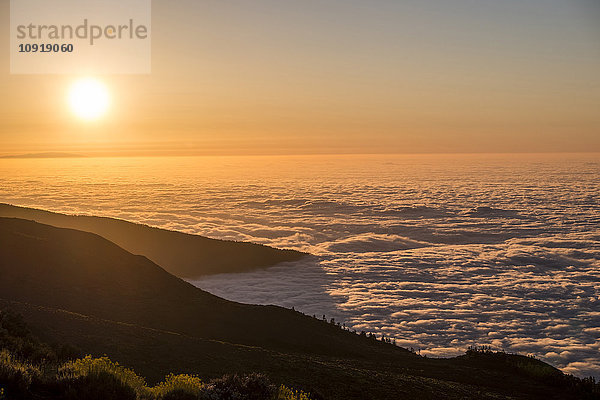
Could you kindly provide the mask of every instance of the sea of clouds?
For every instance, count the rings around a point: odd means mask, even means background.
[[[311,315],[332,317],[349,327],[395,338],[400,345],[413,348],[428,356],[452,356],[463,353],[469,345],[490,345],[494,348],[536,356],[576,375],[600,377],[600,155],[476,155],[468,156],[378,156],[240,157],[34,160],[0,160],[0,201],[64,212],[111,216],[216,238],[249,241],[310,252],[314,255],[296,263],[286,263],[250,273],[215,275],[191,282],[201,288],[234,301],[291,307]]]

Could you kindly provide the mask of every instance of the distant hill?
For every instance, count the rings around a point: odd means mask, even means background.
[[[326,399],[583,399],[575,384],[580,381],[570,379],[548,364],[525,357],[500,354],[475,353],[452,359],[426,359],[392,345],[354,334],[329,323],[281,307],[244,305],[219,298],[201,290],[170,274],[143,256],[136,256],[95,234],[13,218],[0,218],[0,308],[11,308],[23,314],[45,341],[70,344],[95,355],[106,354],[153,380],[158,379],[168,373],[195,373],[207,378],[235,372],[264,372],[275,380],[318,394]]]
[[[172,231],[112,218],[88,216],[75,216],[4,204],[0,204],[0,217],[13,217],[30,220],[59,227],[76,229],[97,234],[113,242],[132,253],[144,255],[173,274],[182,278],[194,279],[204,275],[247,271],[271,266],[281,262],[298,260],[307,254],[292,250],[282,250],[258,244],[212,239],[201,236]]]

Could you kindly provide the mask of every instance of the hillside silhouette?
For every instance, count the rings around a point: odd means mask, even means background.
[[[278,384],[284,383],[313,394],[315,398],[338,399],[564,399],[598,398],[591,391],[581,392],[581,382],[540,361],[526,357],[475,351],[454,359],[426,359],[399,347],[341,329],[339,326],[280,307],[245,305],[225,300],[203,291],[174,276],[143,256],[134,255],[96,234],[51,226],[15,218],[0,218],[0,309],[10,308],[22,314],[42,339],[48,342],[75,346],[86,354],[107,355],[155,382],[170,373],[194,373],[206,378],[218,378],[224,374],[257,372],[266,374]]]
[[[70,228],[97,234],[115,243],[133,254],[142,254],[171,273],[182,278],[193,279],[205,275],[234,272],[242,272],[271,266],[281,262],[298,260],[307,254],[292,250],[282,250],[254,243],[230,241],[207,238],[202,236],[167,230],[117,219],[104,217],[69,215],[29,208],[19,207],[7,204],[0,204],[0,217],[12,217],[30,220],[59,227]]]

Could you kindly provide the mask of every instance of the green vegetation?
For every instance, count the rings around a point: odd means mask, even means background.
[[[222,399],[253,400],[310,400],[309,395],[301,391],[294,390],[282,385],[277,387],[266,376],[258,374],[240,375],[230,375],[204,382],[197,376],[185,374],[170,374],[161,382],[153,386],[148,386],[145,379],[132,370],[112,361],[107,356],[96,358],[87,356],[62,362],[53,349],[33,336],[19,315],[9,311],[0,312],[1,349],[0,354],[0,400],[9,399],[52,399],[75,400],[216,400]],[[9,348],[20,355],[10,353]]]
[[[35,367],[30,364],[22,362],[13,357],[7,350],[3,349],[0,353],[0,389],[8,395],[17,397],[28,391],[32,383],[37,381],[41,378],[41,373],[40,369]]]
[[[135,394],[136,398],[150,398],[151,391],[146,385],[145,379],[139,376],[132,370],[111,361],[108,357],[94,358],[88,356],[68,362],[58,368],[57,380],[71,382],[76,382],[84,380],[90,385],[94,382],[101,383],[107,381],[113,380],[130,392]]]
[[[94,358],[88,356],[51,368],[44,369],[18,360],[4,349],[0,354],[0,395],[12,399],[53,399],[76,400],[80,399],[93,400],[224,400],[232,399],[243,400],[310,400],[309,394],[291,389],[283,385],[276,387],[266,376],[257,374],[243,375],[230,375],[204,383],[199,377],[184,374],[178,375],[171,374],[154,387],[147,386],[146,381],[132,370],[111,361],[108,357]]]
[[[182,398],[186,396],[190,397],[194,396],[199,397],[202,392],[203,387],[202,380],[198,377],[193,375],[181,374],[177,375],[173,374],[169,374],[164,380],[151,389],[154,396],[159,399],[172,398],[176,397],[179,392]]]

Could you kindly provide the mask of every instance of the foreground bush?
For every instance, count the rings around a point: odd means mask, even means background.
[[[0,352],[0,393],[4,396],[12,395],[12,398],[19,399],[28,397],[29,389],[33,381],[40,379],[40,370],[28,364],[19,361],[10,354],[5,349]]]
[[[185,400],[189,399],[191,400],[198,399],[203,389],[202,381],[196,376],[182,374],[178,375],[171,374],[166,377],[165,381],[160,383],[153,388],[151,390],[156,399],[165,400]]]
[[[108,357],[94,358],[90,356],[67,362],[61,365],[42,369],[14,357],[6,350],[1,350],[0,355],[0,400],[26,400],[38,398],[68,400],[246,400],[309,400],[309,396],[305,393],[282,386],[277,387],[265,376],[260,374],[240,375],[231,375],[204,383],[196,376],[183,374],[179,375],[170,374],[160,383],[153,387],[148,387],[144,379],[132,370],[112,361]]]
[[[255,374],[245,376],[233,375],[226,376],[220,379],[217,379],[206,385],[200,393],[200,400],[224,399],[229,400],[258,400],[275,399],[277,394],[277,388],[263,375]]]
[[[134,395],[133,400],[137,397],[142,398],[150,398],[150,392],[144,379],[131,370],[111,361],[108,357],[94,358],[88,355],[84,358],[68,362],[58,369],[58,379],[67,383],[72,382],[72,385],[81,386],[81,382],[99,385],[103,382],[115,386],[115,390],[121,390],[120,387],[126,387],[131,389]]]
[[[90,400],[136,400],[138,396],[135,390],[130,386],[122,381],[116,376],[108,372],[102,371],[100,372],[93,372],[87,375],[70,380],[67,384],[63,399],[68,400],[79,400],[83,399]]]
[[[295,390],[287,387],[281,384],[278,391],[277,400],[310,400],[309,395],[301,391]]]

